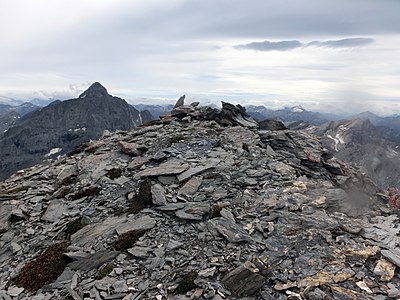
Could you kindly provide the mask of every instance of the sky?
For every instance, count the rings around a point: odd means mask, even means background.
[[[381,114],[400,113],[400,0],[151,0],[1,0],[0,19],[0,101],[9,99],[28,100],[35,98],[49,98],[64,99],[75,98],[93,82],[99,81],[114,95],[122,97],[132,103],[139,102],[163,103],[173,101],[183,94],[187,94],[189,99],[214,102],[222,100],[234,103],[262,105],[272,108],[300,105],[307,109],[328,112],[358,112],[368,110]]]

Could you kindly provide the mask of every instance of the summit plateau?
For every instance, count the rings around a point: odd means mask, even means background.
[[[264,121],[261,129],[242,107],[224,103],[221,109],[184,104],[182,99],[169,115],[127,131],[118,131],[79,145],[73,152],[45,165],[35,165],[5,180],[0,187],[0,299],[73,299],[78,300],[127,299],[312,299],[369,299],[373,300],[398,299],[400,292],[398,270],[400,266],[399,237],[400,227],[398,215],[389,205],[389,197],[355,168],[335,158],[321,143],[318,137],[302,131],[293,131]],[[104,89],[85,92],[77,101],[102,101]],[[131,121],[135,112],[131,110],[124,113]],[[123,124],[115,123],[115,129],[124,129]],[[66,122],[64,129],[74,125]]]

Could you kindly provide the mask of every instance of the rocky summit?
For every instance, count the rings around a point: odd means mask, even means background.
[[[4,179],[16,171],[69,152],[76,146],[91,139],[97,139],[101,137],[104,131],[128,130],[145,122],[147,117],[130,105],[125,100],[110,95],[100,83],[95,82],[78,98],[64,101],[55,101],[45,107],[28,114],[14,122],[12,127],[0,137],[0,179]]]
[[[400,227],[398,215],[389,208],[387,196],[379,191],[370,180],[355,169],[337,159],[323,147],[317,137],[301,131],[294,131],[272,124],[277,130],[260,129],[243,107],[224,103],[222,110],[181,103],[169,115],[130,131],[120,131],[78,146],[74,152],[48,165],[38,165],[17,173],[0,184],[0,299],[73,299],[78,300],[127,299],[313,299],[370,299],[379,300],[400,298],[400,283],[397,269],[400,265],[399,238]]]

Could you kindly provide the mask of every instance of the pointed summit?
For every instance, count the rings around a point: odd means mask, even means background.
[[[97,98],[109,96],[107,89],[98,82],[95,82],[84,92],[78,97],[81,98]]]
[[[186,96],[184,95],[180,97],[176,103],[173,108],[174,108],[174,109],[184,105],[184,101]]]

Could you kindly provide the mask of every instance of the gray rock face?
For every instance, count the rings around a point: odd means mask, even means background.
[[[8,231],[10,224],[9,220],[11,216],[12,212],[12,211],[14,207],[10,205],[3,205],[1,206],[0,215],[0,234]]]
[[[68,153],[81,143],[101,137],[105,129],[111,131],[131,129],[141,124],[139,112],[122,99],[109,95],[104,87],[95,82],[88,90],[81,94],[79,98],[64,101],[40,109],[22,118],[0,138],[0,178],[4,179],[19,169],[28,167],[41,162],[45,159],[54,158],[58,155]],[[52,155],[51,149],[56,149]]]
[[[5,132],[11,127],[15,125],[15,124],[20,118],[29,113],[40,108],[40,107],[28,102],[15,106],[4,104],[0,104],[0,136],[2,136],[4,132]]]
[[[185,95],[184,95],[180,97],[174,106],[173,109],[180,107],[184,105]]]
[[[357,118],[357,119],[337,121],[318,126],[314,126],[308,131],[321,137],[322,144],[334,154],[338,158],[358,166],[364,172],[377,184],[384,189],[392,187],[399,187],[400,175],[400,155],[397,151],[397,147],[398,143],[394,143],[387,139],[371,122],[368,118]]]
[[[384,299],[398,295],[400,288],[396,271],[400,263],[399,246],[400,221],[383,200],[388,198],[354,168],[329,155],[316,137],[305,132],[288,130],[259,130],[240,107],[225,105],[226,112],[197,105],[181,105],[178,115],[169,115],[150,125],[124,132],[107,133],[99,140],[85,144],[75,153],[43,166],[34,166],[0,183],[0,299],[7,299],[122,299],[234,299]],[[51,282],[32,294],[25,285],[23,290],[12,290],[22,268],[42,254],[48,246],[66,240],[70,242],[62,257],[67,267]],[[106,98],[104,89],[96,88],[78,101]]]
[[[63,215],[63,214],[67,213],[68,208],[67,207],[62,200],[58,199],[53,199],[50,203],[46,211],[42,217],[41,219],[44,221],[50,222],[54,222],[59,220]]]
[[[222,103],[222,109],[220,115],[221,122],[222,124],[233,125],[238,125],[246,127],[257,127],[258,125],[256,121],[249,115],[246,113],[246,109],[240,105],[235,106],[229,103],[223,102]]]

